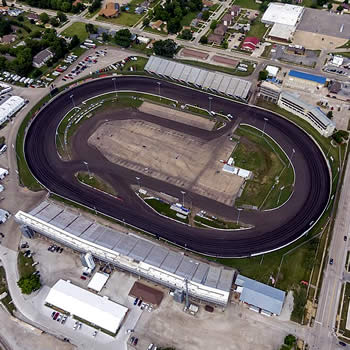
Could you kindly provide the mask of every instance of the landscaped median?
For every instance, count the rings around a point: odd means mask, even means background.
[[[215,217],[211,217],[201,214],[197,214],[194,218],[194,220],[195,226],[207,228],[212,228],[226,230],[230,230],[239,229],[243,227],[237,222],[230,222],[219,219]]]
[[[14,314],[13,313],[16,309],[15,305],[13,304],[12,299],[9,292],[7,283],[5,270],[3,266],[0,266],[0,301],[12,316]]]
[[[98,176],[96,174],[92,174],[87,172],[78,172],[76,175],[77,180],[81,183],[88,186],[96,189],[102,192],[109,194],[113,196],[117,196],[117,194],[113,187]]]
[[[40,289],[41,285],[40,280],[40,276],[33,274],[37,271],[33,265],[34,262],[32,257],[26,257],[24,253],[19,252],[18,257],[18,265],[19,279],[17,283],[21,290],[23,294],[30,294],[36,290]]]

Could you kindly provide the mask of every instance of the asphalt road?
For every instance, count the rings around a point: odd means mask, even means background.
[[[296,173],[295,187],[291,199],[279,209],[267,212],[243,211],[239,217],[242,222],[254,224],[254,228],[240,231],[222,231],[193,228],[172,222],[157,215],[139,201],[128,185],[137,183],[135,177],[140,174],[110,163],[100,153],[87,151],[82,154],[78,148],[84,149],[84,140],[74,148],[78,151],[73,160],[68,162],[62,161],[57,154],[55,144],[55,130],[62,117],[72,108],[71,94],[76,105],[89,98],[104,93],[114,91],[114,84],[110,77],[89,82],[78,86],[59,96],[43,108],[32,123],[28,131],[25,144],[25,153],[28,164],[35,177],[51,191],[138,227],[164,239],[191,250],[212,256],[233,257],[242,257],[274,250],[286,245],[302,236],[318,218],[327,204],[329,197],[330,179],[328,167],[318,147],[303,131],[284,119],[272,113],[235,102],[231,100],[214,96],[211,103],[213,111],[221,111],[232,114],[241,121],[263,129],[264,118],[268,118],[265,131],[281,145],[289,156],[295,148],[293,163]],[[98,174],[113,185],[124,201],[118,201],[79,184],[74,177],[74,172],[87,170],[82,162],[87,160],[91,171]],[[189,103],[208,108],[208,94],[163,81],[161,85],[161,95],[172,98],[184,103]],[[152,77],[117,77],[117,89],[140,91],[157,94],[158,90],[157,80]],[[237,218],[237,210],[189,192],[194,206],[212,209],[233,219]],[[179,196],[181,188],[142,175],[143,186]],[[221,135],[230,129],[230,125],[210,135],[204,130],[199,131],[182,125],[182,129],[199,137],[207,138]],[[167,127],[171,122],[174,128],[177,123],[167,121]]]

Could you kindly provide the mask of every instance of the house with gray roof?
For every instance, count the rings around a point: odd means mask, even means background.
[[[37,68],[41,68],[49,59],[53,58],[53,55],[51,51],[47,49],[41,50],[38,54],[33,57],[33,63],[32,61],[33,66]]]
[[[274,315],[280,315],[284,302],[286,294],[285,292],[281,290],[262,283],[246,277],[242,275],[238,275],[235,282],[236,287],[235,291],[240,294],[240,301],[244,303],[249,305],[252,310],[269,316]]]

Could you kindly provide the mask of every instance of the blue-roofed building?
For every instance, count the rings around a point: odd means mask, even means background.
[[[315,83],[318,85],[324,85],[326,82],[326,78],[322,76],[315,75],[299,71],[294,70],[290,70],[289,74],[289,77],[300,79],[314,83]]]
[[[284,303],[285,297],[285,292],[276,288],[267,285],[241,275],[238,275],[235,282],[236,287],[235,291],[240,294],[240,301],[248,304],[253,311],[261,312],[262,314],[269,315],[280,315]]]

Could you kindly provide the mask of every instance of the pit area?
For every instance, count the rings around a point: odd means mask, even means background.
[[[188,190],[228,205],[233,205],[235,197],[243,183],[244,179],[236,175],[223,172],[221,160],[227,160],[232,152],[234,144],[226,134],[215,138],[202,138],[186,133],[186,127],[182,132],[143,120],[135,119],[128,120],[117,120],[104,123],[89,137],[89,143],[94,146],[111,162],[145,174],[151,177],[177,185]]]

